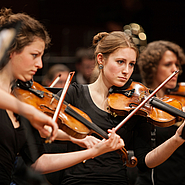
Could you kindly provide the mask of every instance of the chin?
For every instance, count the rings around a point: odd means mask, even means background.
[[[124,83],[122,82],[120,83],[113,84],[115,85],[113,86],[120,87],[121,87],[125,85],[126,83],[125,81]]]
[[[173,84],[168,84],[167,87],[169,89],[174,89],[176,87],[176,83],[171,83]]]
[[[34,77],[31,76],[27,77],[23,77],[18,79],[22,81],[25,82],[29,81]]]

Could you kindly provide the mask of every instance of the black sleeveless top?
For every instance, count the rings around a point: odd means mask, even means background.
[[[96,158],[87,160],[85,163],[81,163],[69,168],[64,170],[64,175],[63,179],[62,184],[66,185],[79,184],[121,184],[123,185],[128,183],[126,168],[118,153],[114,151],[115,152],[110,152],[97,157]],[[122,121],[123,117],[118,116],[115,118],[108,113],[98,108],[93,102],[90,96],[88,86],[79,84],[73,83],[69,88],[65,98],[66,102],[80,109],[86,113],[90,117],[92,121],[105,131],[114,127]],[[134,116],[121,128],[117,132],[124,140],[125,144],[125,148],[128,149],[131,145],[131,141],[134,141],[132,146],[134,146],[135,150],[135,155],[137,155],[139,161],[139,165],[142,170],[147,168],[144,162],[145,155],[150,151],[150,124],[146,122],[145,118],[138,116]],[[70,142],[69,142],[67,146],[68,152],[83,150],[84,149]],[[95,134],[92,134],[96,137],[102,139]]]
[[[31,126],[28,120],[22,117],[19,117],[20,127],[16,128],[14,128],[12,123],[6,111],[1,109],[0,110],[0,184],[10,184],[11,180],[11,176],[13,169],[16,155],[21,155],[23,158],[26,164],[30,165],[35,162],[38,157],[44,153],[44,149],[42,143],[42,141],[38,132],[38,131]]]

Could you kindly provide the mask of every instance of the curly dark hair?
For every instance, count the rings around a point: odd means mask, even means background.
[[[159,62],[163,56],[166,51],[169,50],[173,52],[176,55],[179,62],[179,68],[180,72],[182,72],[182,68],[181,65],[184,64],[185,64],[185,55],[182,48],[178,45],[174,43],[169,41],[159,40],[160,41],[155,41],[148,44],[146,48],[140,55],[137,62],[143,82],[146,86],[150,87],[153,82],[153,78],[154,79],[157,72],[157,67],[158,69]]]

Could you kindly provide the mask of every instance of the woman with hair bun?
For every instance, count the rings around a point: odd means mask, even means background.
[[[114,86],[119,87],[117,88],[124,86],[130,78],[133,72],[139,52],[131,37],[122,31],[114,31],[110,33],[101,32],[94,36],[93,40],[95,59],[99,69],[99,75],[95,82],[87,85],[81,85],[75,83],[71,84],[65,98],[67,102],[88,114],[92,121],[105,131],[118,125],[124,118],[120,116],[114,117],[110,113],[108,108],[109,106],[107,100],[110,88]],[[135,115],[122,127],[116,132],[124,140],[125,148],[128,148],[132,137],[133,141],[134,153],[138,160],[138,167],[143,171],[156,166],[164,162],[178,147],[184,143],[184,139],[180,137],[184,124],[183,124],[171,138],[151,152],[150,139],[150,132],[151,126],[143,116]],[[111,185],[128,185],[127,169],[117,152],[113,151],[88,160],[84,163],[80,163],[72,167],[65,169],[61,185],[73,185],[77,184],[90,185],[98,184]],[[67,147],[69,152],[83,149],[72,143],[68,143]],[[101,139],[101,138],[95,134],[93,135]]]

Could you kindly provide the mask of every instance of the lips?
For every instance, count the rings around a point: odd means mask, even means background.
[[[125,81],[127,81],[127,78],[125,77],[118,77],[118,79]]]
[[[34,74],[38,71],[33,71],[32,69],[31,74],[34,75],[36,75]]]
[[[170,80],[175,81],[177,81],[177,79],[178,78],[174,77]]]

